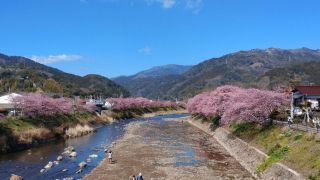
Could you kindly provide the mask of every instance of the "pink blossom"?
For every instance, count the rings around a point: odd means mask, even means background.
[[[72,102],[70,99],[64,98],[53,98],[37,93],[30,93],[24,95],[20,97],[15,98],[14,100],[17,106],[21,109],[24,114],[29,116],[44,115],[50,115],[59,113],[62,114],[71,112],[73,107]]]
[[[209,117],[221,116],[221,124],[227,124],[236,121],[248,121],[261,122],[268,118],[272,112],[279,108],[283,106],[288,105],[288,100],[285,94],[272,91],[261,90],[255,89],[244,89],[239,87],[233,86],[222,86],[211,92],[205,92],[198,95],[190,99],[187,104],[187,108],[190,113],[199,113]]]
[[[178,106],[178,104],[174,102],[166,101],[153,101],[146,98],[140,97],[136,97],[138,98],[108,98],[107,101],[112,104],[113,104],[113,109],[119,109],[119,110],[123,109],[142,108],[153,108],[168,107],[172,107],[174,108]]]

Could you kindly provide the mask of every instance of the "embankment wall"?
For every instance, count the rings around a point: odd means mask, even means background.
[[[233,135],[225,129],[221,127],[213,131],[209,129],[210,124],[206,122],[202,122],[191,119],[188,119],[188,122],[209,134],[213,136],[234,158],[238,160],[240,164],[248,170],[255,178],[260,179],[285,179],[296,180],[305,179],[300,174],[281,163],[275,163],[265,171],[259,175],[255,172],[258,165],[262,163],[267,156],[265,153],[256,148],[252,146],[246,142]]]

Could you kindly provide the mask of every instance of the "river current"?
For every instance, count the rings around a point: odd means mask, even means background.
[[[177,118],[187,116],[187,114],[172,114],[170,115],[165,115],[148,118],[138,118],[121,120],[98,128],[96,132],[88,135],[72,139],[60,140],[45,144],[19,152],[0,155],[0,179],[9,179],[11,174],[15,174],[24,177],[24,179],[58,179],[69,178],[80,179],[90,172],[104,159],[105,155],[104,151],[106,147],[110,147],[112,143],[122,137],[125,133],[125,128],[129,123],[137,121],[161,121],[167,118]],[[40,172],[49,161],[56,161],[57,157],[62,154],[65,148],[70,146],[74,147],[78,157],[72,158],[63,155],[63,159],[56,165],[55,165],[46,172]],[[88,163],[81,173],[76,173],[79,169],[79,163],[84,161]]]

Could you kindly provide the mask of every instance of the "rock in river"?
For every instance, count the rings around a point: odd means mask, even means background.
[[[99,156],[96,154],[92,154],[88,156],[91,158],[97,158]]]
[[[63,158],[61,155],[57,157],[57,161],[61,161]]]
[[[65,147],[65,151],[75,151],[74,147],[70,146],[66,148]]]
[[[71,152],[69,155],[69,157],[76,157],[77,155],[77,153],[75,152]]]
[[[74,178],[72,177],[66,177],[68,178],[63,178],[63,180],[74,180]]]
[[[10,178],[10,180],[23,180],[23,177],[13,174],[12,174]]]
[[[80,170],[81,169],[82,169],[86,167],[87,163],[86,162],[83,162],[79,163]]]
[[[43,168],[45,169],[49,169],[53,166],[53,162],[49,161],[48,164]]]
[[[76,170],[76,174],[78,174],[82,172],[84,170],[80,169],[77,171]]]

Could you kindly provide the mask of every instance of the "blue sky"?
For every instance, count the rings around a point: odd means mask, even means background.
[[[25,56],[68,72],[80,75],[95,73],[110,77],[121,75],[129,75],[154,66],[168,64],[196,64],[207,59],[220,56],[234,51],[268,47],[291,48],[307,47],[314,49],[320,48],[320,0],[315,0],[178,0],[0,0],[0,53]]]

